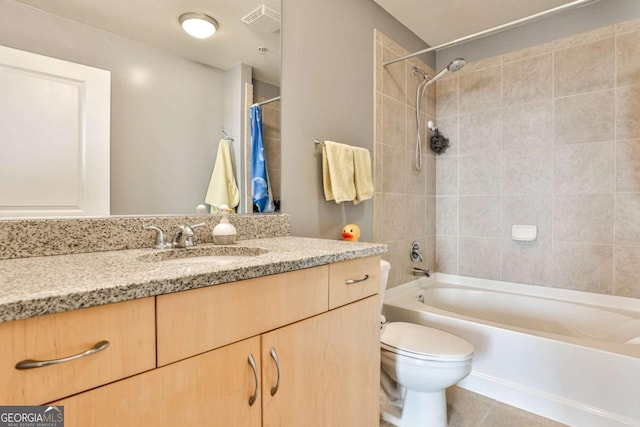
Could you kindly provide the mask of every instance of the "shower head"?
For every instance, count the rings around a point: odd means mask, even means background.
[[[448,71],[455,72],[463,68],[466,63],[466,61],[462,58],[456,58],[450,62],[447,67],[446,67]]]
[[[460,70],[467,62],[462,58],[456,58],[449,63],[446,67],[436,74],[433,78],[428,81],[427,86],[433,83],[442,77],[448,72],[455,72]]]

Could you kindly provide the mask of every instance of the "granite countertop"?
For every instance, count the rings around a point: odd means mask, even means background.
[[[154,249],[140,249],[0,260],[0,322],[20,319],[181,291],[274,274],[379,254],[386,252],[386,245],[378,244],[296,237],[292,236],[239,241],[233,247],[248,247],[265,249],[266,253],[223,264],[213,263],[181,263],[149,261],[158,250]],[[215,245],[199,245],[196,249]],[[175,251],[192,249],[170,249]]]

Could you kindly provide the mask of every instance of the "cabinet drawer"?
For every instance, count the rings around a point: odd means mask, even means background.
[[[330,266],[329,308],[332,309],[380,292],[380,258],[377,256],[373,256],[332,264]]]
[[[144,371],[155,368],[155,310],[154,297],[20,320],[0,324],[0,340],[2,347],[0,354],[0,404],[42,404]],[[101,351],[61,363],[28,369],[16,369],[16,363],[26,360],[42,361],[66,358],[86,351],[102,341],[108,341],[108,346]]]
[[[157,359],[160,366],[232,343],[326,311],[328,307],[328,284],[329,266],[322,266],[302,270],[219,285],[161,296],[157,296]]]

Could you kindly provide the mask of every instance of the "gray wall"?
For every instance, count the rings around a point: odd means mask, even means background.
[[[10,0],[0,0],[0,45],[11,47],[111,71],[112,83],[111,128],[111,214],[142,214],[195,213],[195,206],[203,202],[223,124],[224,72],[122,37],[43,12]]]
[[[239,64],[226,71],[224,102],[224,130],[233,140],[229,143],[233,162],[237,185],[240,193],[240,201],[238,206],[235,211],[241,213],[247,212],[246,200],[246,189],[240,180],[245,174],[245,167],[243,147],[245,146],[245,98],[246,94],[245,85],[251,83],[252,77],[252,67],[245,64]],[[219,145],[216,142],[216,153]]]
[[[556,39],[591,30],[635,17],[640,15],[640,0],[601,0],[596,3],[569,11],[503,32],[447,49],[438,51],[436,55],[436,62],[438,70],[447,65],[452,58],[462,57],[469,61],[473,61],[545,43]]]
[[[373,153],[374,125],[373,109],[374,95],[373,68],[374,48],[373,29],[378,28],[408,49],[418,50],[427,46],[371,0],[283,0],[282,11],[284,25],[282,31],[282,144],[282,211],[291,214],[292,234],[297,235],[336,239],[345,223],[359,223],[363,233],[361,240],[372,241],[373,203],[370,199],[356,206],[349,202],[339,205],[324,200],[321,171],[321,157],[313,142],[315,138],[340,141],[367,148]]]

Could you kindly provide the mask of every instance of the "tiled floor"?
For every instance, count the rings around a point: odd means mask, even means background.
[[[560,427],[564,425],[542,417],[529,413],[475,393],[457,387],[453,387],[447,390],[447,402],[449,427]],[[392,425],[381,421],[380,427],[392,427]]]

